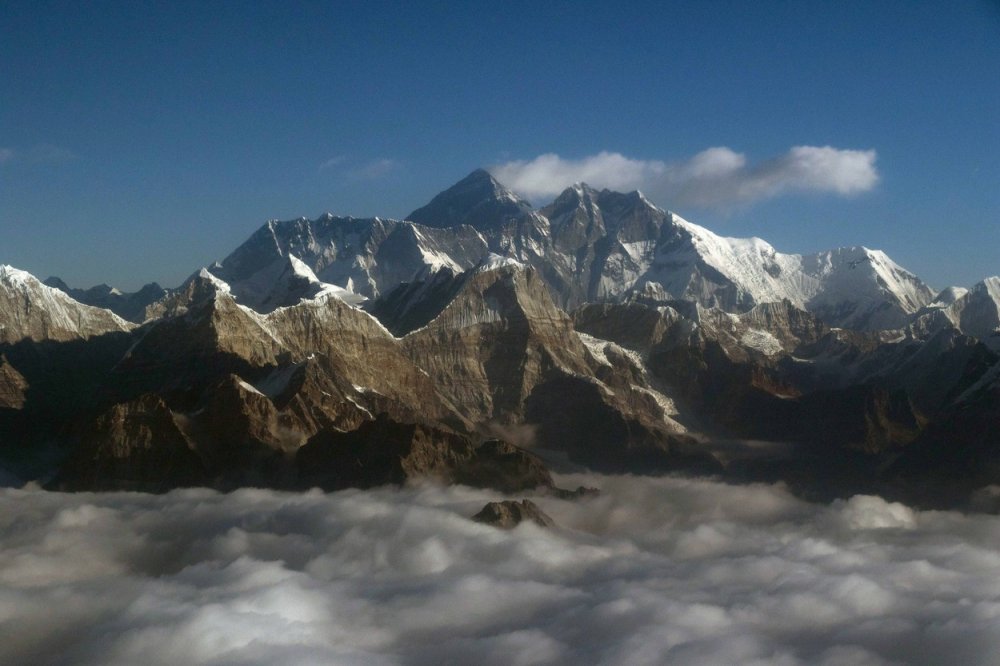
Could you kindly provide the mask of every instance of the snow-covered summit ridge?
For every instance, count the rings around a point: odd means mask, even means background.
[[[558,305],[568,311],[588,302],[622,302],[638,296],[667,304],[682,299],[731,312],[745,312],[759,304],[786,300],[815,314],[832,326],[873,330],[906,327],[921,309],[938,300],[938,310],[965,296],[957,290],[936,297],[926,285],[879,250],[856,246],[803,255],[780,252],[764,239],[724,237],[653,204],[639,191],[624,193],[594,189],[582,182],[568,187],[549,205],[536,210],[483,170],[476,170],[403,221],[378,217],[366,218],[340,217],[327,213],[315,219],[269,220],[227,257],[206,269],[209,274],[225,283],[240,303],[264,312],[328,292],[353,304],[386,296],[399,285],[423,280],[440,271],[455,275],[506,258],[537,270]]]
[[[494,253],[490,253],[487,258],[476,267],[476,272],[484,272],[508,268],[521,269],[525,268],[525,264],[513,258]]]
[[[353,306],[359,306],[367,298],[354,292],[352,279],[348,278],[343,287],[324,282],[318,278],[310,266],[290,252],[281,252],[276,258],[246,278],[230,284],[220,278],[219,274],[225,274],[224,266],[202,269],[199,274],[203,279],[211,281],[224,293],[231,293],[238,302],[264,315],[278,308],[294,305],[302,301],[326,297],[337,298]]]
[[[0,265],[0,342],[16,342],[23,339],[64,341],[79,338],[87,338],[107,333],[129,331],[135,326],[110,311],[80,303],[59,289],[47,286],[30,273],[7,265]]]
[[[965,333],[1000,346],[997,336],[1000,332],[1000,277],[994,276],[983,280],[968,289],[950,288],[944,291],[931,303],[919,311],[914,318],[913,329],[919,334],[928,334],[946,328],[956,328]]]
[[[338,287],[362,297],[375,298],[403,282],[412,281],[417,275],[446,268],[460,272],[476,266],[488,253],[486,240],[473,228],[442,229],[378,217],[370,218],[337,217],[328,213],[314,220],[302,218],[281,222],[270,220],[226,258],[210,269],[214,274],[232,285],[235,293],[243,293],[245,302],[253,300],[247,293],[264,289],[287,269],[290,255],[307,267],[320,282]]]
[[[664,301],[687,300],[733,312],[745,311],[760,303],[788,300],[797,306],[814,311],[833,325],[862,328],[898,328],[933,297],[928,287],[880,252],[856,246],[807,255],[783,254],[761,238],[726,238],[654,205],[640,192],[597,191],[582,182],[570,186],[545,208],[535,210],[483,170],[476,170],[402,221],[379,218],[340,218],[328,213],[314,220],[270,221],[211,271],[231,285],[242,302],[249,304],[264,300],[264,292],[288,268],[288,256],[295,256],[321,281],[375,300],[401,284],[421,280],[442,269],[457,274],[481,265],[493,253],[533,267],[544,277],[557,304],[568,310],[587,302],[622,301],[637,293],[658,293]]]
[[[951,305],[969,292],[967,288],[956,286],[951,286],[944,289],[935,297],[931,303],[926,306],[928,308],[940,309]]]
[[[932,299],[932,291],[914,275],[896,264],[883,252],[862,247],[848,247],[806,255],[779,252],[764,239],[724,237],[671,213],[665,213],[665,221],[652,258],[634,287],[643,288],[650,283],[658,284],[667,298],[693,300],[704,306],[715,306],[731,311],[744,311],[757,304],[787,300],[798,307],[812,311],[833,325],[866,329],[895,328],[905,325],[911,315]]]
[[[196,272],[197,277],[213,285],[218,292],[225,293],[231,293],[231,288],[229,284],[215,276],[207,267],[203,267]]]
[[[406,219],[426,226],[444,228],[468,225],[480,230],[495,229],[532,212],[531,205],[504,186],[485,169],[477,169],[462,180],[434,197],[427,205],[412,211]]]

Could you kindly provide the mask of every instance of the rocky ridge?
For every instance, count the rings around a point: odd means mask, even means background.
[[[430,478],[512,491],[553,485],[539,452],[607,473],[681,471],[790,482],[809,494],[850,489],[909,493],[940,460],[979,460],[976,475],[956,461],[948,464],[951,497],[1000,479],[1000,444],[990,427],[1000,361],[996,344],[1000,291],[993,277],[969,290],[950,289],[934,297],[926,286],[880,252],[854,247],[806,256],[781,254],[762,240],[723,238],[654,206],[638,192],[622,194],[575,185],[538,211],[479,170],[411,215],[412,221],[332,217],[268,223],[224,261],[199,271],[135,315],[141,326],[80,302],[16,269],[0,268],[0,459],[31,460],[41,437],[62,454],[53,485],[68,489],[100,488],[160,491],[181,485],[343,488]],[[780,456],[737,443],[722,451],[717,441],[783,442]]]
[[[23,340],[40,341],[52,340],[61,341],[98,336],[110,332],[122,332],[131,330],[133,325],[107,310],[82,304],[59,290],[46,285],[28,273],[6,265],[0,265],[0,343],[16,343]]]
[[[530,522],[540,527],[555,527],[555,522],[535,504],[529,500],[525,499],[519,502],[509,500],[488,503],[482,510],[472,517],[472,520],[503,529],[511,529],[524,522]]]

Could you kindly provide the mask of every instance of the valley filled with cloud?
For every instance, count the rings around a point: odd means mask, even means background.
[[[288,663],[441,664],[637,664],[774,663],[779,664],[994,663],[1000,650],[1000,517],[919,510],[863,495],[825,505],[802,502],[777,485],[734,486],[704,479],[571,475],[558,478],[560,486],[595,485],[602,495],[574,502],[542,496],[534,500],[558,525],[548,530],[526,524],[507,532],[468,519],[497,494],[458,486],[294,494],[250,489],[224,494],[200,488],[161,494],[62,494],[29,489],[0,491],[0,662],[73,664]]]

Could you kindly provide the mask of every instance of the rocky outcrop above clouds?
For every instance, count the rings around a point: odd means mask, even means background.
[[[554,521],[535,504],[529,500],[525,499],[519,502],[510,500],[488,503],[482,510],[472,517],[474,521],[503,529],[511,529],[524,522],[530,522],[540,527],[551,527],[555,525]]]

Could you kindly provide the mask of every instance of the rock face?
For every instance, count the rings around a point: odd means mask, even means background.
[[[248,484],[291,488],[316,485],[329,489],[403,482],[421,477],[511,491],[553,484],[540,458],[496,438],[498,433],[567,453],[570,459],[596,468],[616,471],[719,470],[716,461],[664,414],[663,397],[652,388],[640,363],[620,350],[592,351],[574,331],[571,319],[555,305],[538,273],[509,259],[494,259],[452,278],[444,290],[453,295],[440,309],[427,305],[420,313],[419,328],[397,339],[374,317],[328,291],[265,315],[238,303],[229,287],[208,271],[196,276],[163,303],[165,315],[135,331],[129,348],[103,368],[86,437],[66,440],[75,452],[58,477],[58,487],[72,489],[95,487],[159,491],[174,485],[198,483],[226,489]],[[158,465],[174,471],[157,480],[149,471]]]
[[[440,229],[379,218],[362,219],[337,217],[327,215],[312,221],[304,219],[283,222],[271,221],[262,227],[222,262],[209,268],[214,275],[231,286],[235,294],[254,294],[260,285],[271,285],[273,277],[284,271],[289,256],[294,256],[322,282],[368,298],[374,298],[423,272],[448,268],[460,272],[474,266],[488,254],[486,242],[473,228]]]
[[[28,383],[22,375],[10,364],[5,356],[0,355],[0,409],[19,410],[24,406],[27,391],[29,387]]]
[[[87,289],[78,289],[69,287],[64,281],[57,277],[49,277],[43,282],[47,286],[52,287],[60,290],[75,300],[83,304],[109,310],[126,320],[136,323],[142,323],[145,319],[145,310],[148,306],[166,296],[168,291],[155,282],[144,285],[138,292],[126,293],[105,284],[98,285]]]
[[[495,230],[530,214],[532,209],[529,203],[521,199],[494,179],[486,170],[477,169],[465,178],[435,197],[425,206],[410,213],[406,219],[428,227],[451,228],[467,225],[481,231]]]
[[[572,459],[596,468],[615,471],[713,467],[713,460],[667,420],[655,395],[645,383],[641,371],[627,363],[618,366],[596,359],[573,329],[572,320],[554,305],[542,280],[534,270],[509,261],[474,270],[456,278],[462,282],[451,302],[422,327],[402,338],[410,357],[426,371],[450,404],[462,405],[463,413],[476,423],[505,425],[526,424],[535,427],[538,438],[547,447],[566,451]]]
[[[63,341],[96,336],[111,332],[129,331],[134,326],[109,311],[81,304],[59,290],[46,286],[28,273],[5,265],[0,267],[0,343],[14,343],[24,340],[40,341],[45,340]]]
[[[428,478],[441,482],[493,488],[506,492],[552,486],[552,478],[539,459],[527,452],[502,442],[488,441],[477,446],[466,436],[424,424],[401,424],[381,415],[374,421],[366,423],[356,430],[346,433],[327,431],[318,434],[299,450],[297,458],[301,482],[305,485],[317,485],[329,491],[347,487],[370,487],[387,484],[399,484],[418,478]]]
[[[530,500],[524,499],[519,502],[509,500],[489,503],[479,512],[471,520],[503,529],[512,529],[523,522],[529,521],[541,527],[555,527],[554,521]]]
[[[65,460],[52,482],[59,488],[162,491],[182,485],[345,488],[431,478],[512,492],[538,486],[561,498],[540,457],[612,473],[695,472],[808,485],[822,475],[825,486],[853,492],[923,483],[940,468],[955,488],[1000,482],[1000,442],[994,422],[1000,356],[997,279],[931,296],[925,285],[877,251],[857,247],[806,256],[782,254],[760,239],[724,239],[653,205],[638,192],[623,194],[576,185],[538,212],[480,170],[413,213],[411,221],[327,217],[268,223],[222,262],[200,271],[144,309],[139,327],[104,309],[90,307],[16,269],[0,267],[0,463],[40,470],[52,446]],[[785,458],[717,452],[713,439],[777,441],[793,453]],[[86,298],[122,296],[99,288]]]
[[[179,487],[205,484],[208,479],[204,465],[193,448],[193,443],[183,430],[180,420],[159,397],[147,394],[127,403],[115,405],[95,420],[72,457],[61,471],[57,487],[67,490],[138,490],[160,492]]]
[[[655,206],[638,192],[596,191],[582,183],[566,189],[553,203],[537,211],[482,170],[477,170],[408,216],[408,221],[326,217],[268,223],[210,272],[230,285],[239,302],[252,307],[273,307],[261,301],[293,255],[322,282],[374,300],[403,285],[445,269],[455,276],[480,264],[492,253],[518,261],[537,270],[558,306],[569,310],[590,302],[620,302],[640,294],[664,304],[680,299],[731,312],[744,312],[759,304],[785,300],[818,316],[829,325],[872,330],[903,327],[934,295],[922,282],[879,251],[854,246],[810,255],[782,254],[762,240],[724,238]]]
[[[1000,348],[1000,277],[990,277],[978,283],[968,290],[953,287],[943,291],[929,304],[916,314],[912,326],[913,330],[919,335],[926,335],[943,330],[955,329],[989,343],[993,348]]]
[[[955,496],[1000,479],[992,459],[1000,460],[998,433],[984,425],[996,417],[990,392],[1000,367],[1000,356],[983,343],[952,328],[922,339],[896,332],[862,333],[830,328],[789,303],[758,306],[746,313],[734,314],[677,303],[679,310],[633,303],[621,305],[588,305],[573,314],[578,330],[617,341],[643,355],[651,374],[672,389],[675,401],[701,417],[700,424],[721,437],[791,443],[790,453],[738,461],[728,470],[742,478],[782,480],[818,498],[849,492],[889,492],[931,504],[956,501]]]
[[[349,288],[343,288],[320,281],[308,266],[289,252],[284,256],[285,261],[271,263],[268,270],[254,274],[251,279],[238,283],[233,295],[241,303],[260,313],[269,313],[278,308],[295,305],[304,300],[310,300],[323,295],[333,295],[345,302],[355,305],[362,303],[366,298],[355,293]]]

